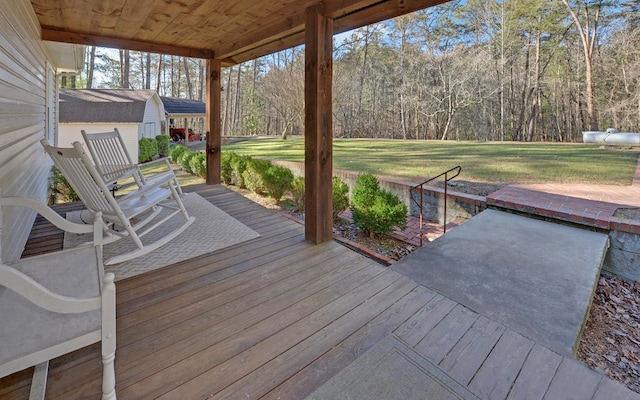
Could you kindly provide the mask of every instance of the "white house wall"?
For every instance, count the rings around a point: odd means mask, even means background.
[[[44,137],[53,137],[53,132],[48,132],[55,127],[57,92],[55,88],[55,73],[53,68],[48,62],[40,40],[40,28],[29,0],[10,0],[8,5],[0,7],[0,192],[3,196],[16,195],[28,196],[44,202],[47,196],[48,180],[51,162],[38,142]],[[20,257],[36,215],[32,212],[17,208],[6,208],[2,214],[0,250],[2,260],[13,260]]]
[[[113,131],[114,128],[117,128],[122,137],[126,147],[134,162],[137,162],[139,153],[138,148],[138,133],[142,124],[136,123],[60,123],[58,126],[58,132],[57,145],[61,147],[71,147],[73,142],[78,141],[84,144],[80,130],[84,130],[88,133],[97,133]]]
[[[161,128],[161,121],[164,121],[164,107],[160,97],[155,93],[147,102],[143,118],[143,122],[140,126],[138,137],[141,138],[154,138],[162,133]]]

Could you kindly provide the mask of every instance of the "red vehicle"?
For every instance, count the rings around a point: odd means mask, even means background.
[[[183,141],[186,137],[185,132],[185,128],[170,128],[170,136],[172,141],[177,142]],[[199,141],[203,140],[202,134],[198,133],[194,133],[190,127],[187,132],[189,136],[188,141]]]

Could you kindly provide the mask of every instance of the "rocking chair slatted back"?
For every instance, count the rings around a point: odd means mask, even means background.
[[[144,176],[139,171],[128,152],[120,134],[116,127],[114,131],[102,133],[93,133],[89,134],[84,130],[81,131],[83,137],[95,164],[96,168],[107,184],[132,176],[140,187],[144,182]]]
[[[148,176],[144,174],[139,165],[134,163],[117,128],[112,131],[101,133],[88,133],[84,130],[81,130],[85,143],[96,165],[96,168],[107,185],[113,185],[117,182],[121,184],[129,178],[133,178],[134,182],[139,188],[152,182],[158,179],[163,180],[169,175],[172,177],[173,185],[179,194],[182,194],[182,190],[176,177],[168,158],[161,158],[145,163],[144,165],[155,166],[149,170],[155,170],[158,172],[148,172]]]
[[[103,181],[94,179],[91,172],[92,169],[95,177],[100,175],[84,151],[80,146],[80,151],[76,148],[60,148],[49,146],[44,138],[41,143],[74,190],[84,204],[90,209],[94,211],[100,211],[106,214],[112,214],[114,208],[108,198],[102,193],[109,192],[109,190]]]

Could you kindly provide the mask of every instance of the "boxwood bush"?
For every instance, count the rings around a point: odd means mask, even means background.
[[[147,138],[143,138],[139,140],[139,162],[142,163],[146,162],[151,161],[156,154],[158,154],[158,148],[157,143],[155,139]]]
[[[158,155],[162,157],[166,157],[169,153],[170,143],[170,137],[167,135],[159,135],[155,137],[157,144]]]
[[[293,201],[298,211],[304,212],[305,202],[305,177],[297,177],[292,181],[291,188],[292,201]]]
[[[248,161],[251,158],[248,156],[239,155],[234,153],[230,161],[231,169],[231,184],[242,188],[246,187],[243,176],[244,171],[246,170]]]
[[[178,163],[186,173],[193,173],[193,170],[191,169],[191,165],[190,163],[191,159],[197,155],[197,153],[189,149],[188,149],[182,153],[178,160]]]
[[[338,177],[332,177],[332,192],[333,210],[332,208],[333,216],[333,222],[339,222],[339,214],[349,207],[349,188],[347,184]]]
[[[407,206],[398,199],[399,198],[390,192],[380,188],[377,178],[371,174],[362,174],[358,176],[352,195],[351,204],[353,219],[355,224],[373,237],[378,233],[382,233],[391,232],[395,226],[403,229],[406,227]]]
[[[232,183],[232,175],[233,169],[231,163],[232,158],[238,155],[231,151],[223,151],[221,154],[221,179],[224,184],[229,185]]]
[[[187,152],[188,148],[184,145],[176,145],[170,149],[169,154],[171,161],[175,164],[179,164],[179,159],[186,150]]]
[[[246,162],[246,167],[242,174],[244,184],[247,188],[255,193],[262,195],[267,192],[267,188],[265,185],[264,177],[266,172],[272,165],[269,160],[262,160],[249,158]]]
[[[198,152],[191,158],[190,163],[190,167],[194,174],[202,178],[206,178],[206,153],[202,152]]]
[[[274,198],[278,203],[284,195],[291,187],[293,180],[293,174],[290,169],[282,166],[275,165],[271,165],[263,175],[263,181],[269,196]]]

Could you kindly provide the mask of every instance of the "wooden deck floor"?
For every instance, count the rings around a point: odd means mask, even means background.
[[[252,241],[118,282],[117,287],[117,339],[116,372],[118,399],[257,399],[300,399],[309,394],[385,337],[394,334],[482,398],[493,399],[518,398],[529,399],[542,398],[611,399],[640,397],[572,359],[564,358],[393,271],[333,242],[315,246],[304,241],[304,228],[274,211],[265,209],[221,186],[199,187],[200,195],[259,233],[261,237]],[[47,399],[99,399],[101,370],[99,346],[92,346],[52,361],[47,390]],[[0,399],[27,398],[31,371],[25,371],[0,380]],[[54,246],[52,237],[43,232],[38,239],[41,246]]]

